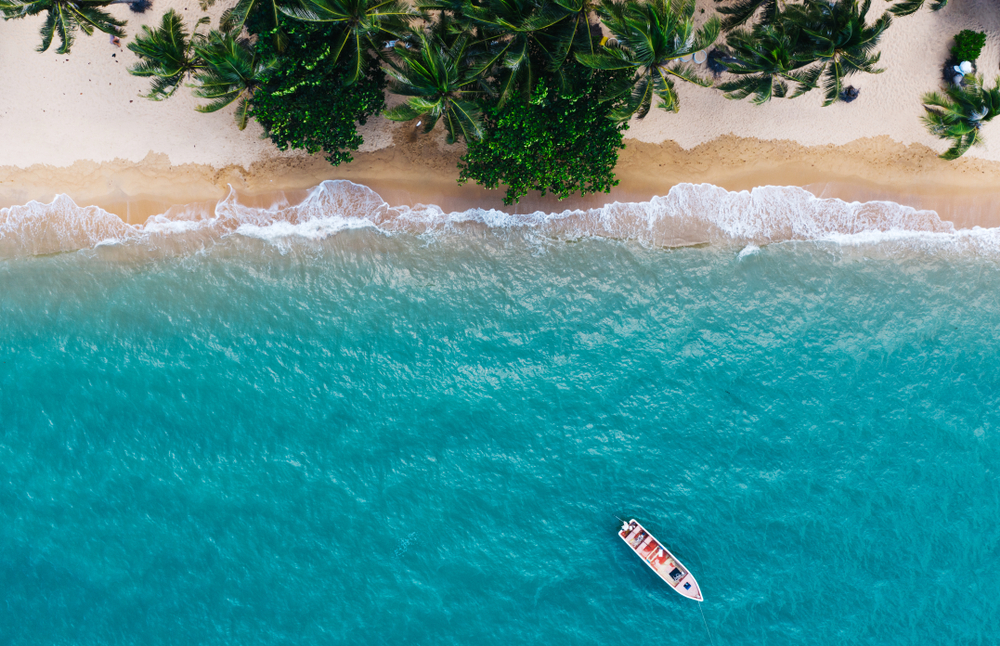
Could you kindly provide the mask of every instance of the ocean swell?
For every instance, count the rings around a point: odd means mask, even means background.
[[[94,206],[80,207],[63,194],[47,205],[37,202],[0,209],[0,257],[12,257],[57,253],[125,243],[170,247],[180,251],[236,235],[282,245],[294,244],[296,240],[322,240],[349,229],[369,228],[387,234],[444,235],[493,230],[522,230],[553,238],[567,240],[594,237],[635,241],[651,247],[675,247],[709,243],[754,246],[794,240],[826,240],[842,244],[914,241],[981,250],[1000,248],[996,229],[958,230],[935,213],[881,200],[863,203],[816,197],[802,188],[766,186],[736,193],[708,184],[679,184],[665,196],[640,203],[610,203],[600,208],[546,213],[512,214],[487,208],[448,213],[434,205],[390,206],[373,189],[344,180],[332,180],[313,187],[303,201],[294,205],[279,197],[268,208],[242,205],[234,189],[211,210],[193,207],[172,209],[139,225],[127,224],[115,215]]]

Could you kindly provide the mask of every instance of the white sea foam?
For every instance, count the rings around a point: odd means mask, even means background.
[[[38,255],[132,242],[155,245],[168,241],[197,244],[236,235],[282,245],[294,244],[294,240],[323,240],[347,230],[369,228],[389,234],[451,235],[473,230],[526,230],[557,239],[596,237],[631,240],[656,248],[711,243],[728,243],[742,246],[741,259],[768,243],[800,240],[824,240],[842,245],[913,244],[997,252],[1000,248],[1000,231],[992,229],[957,230],[934,213],[884,201],[860,203],[817,197],[800,187],[762,187],[736,193],[708,184],[674,186],[667,195],[642,203],[613,202],[597,209],[513,214],[487,208],[447,213],[435,205],[392,207],[368,187],[342,180],[327,181],[312,189],[301,203],[291,205],[280,199],[266,208],[241,204],[234,190],[212,208],[176,208],[148,219],[144,225],[131,225],[95,206],[80,207],[63,194],[49,204],[33,202],[0,210],[0,256]]]

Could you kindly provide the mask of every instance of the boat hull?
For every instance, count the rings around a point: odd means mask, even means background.
[[[695,579],[688,569],[640,524],[632,518],[619,529],[619,536],[654,572],[677,592],[685,597],[699,602],[703,602],[703,596]]]

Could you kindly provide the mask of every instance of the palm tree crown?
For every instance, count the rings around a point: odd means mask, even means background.
[[[341,31],[332,45],[333,53],[331,64],[336,64],[342,55],[347,55],[347,75],[344,83],[349,85],[357,81],[362,74],[368,59],[365,52],[370,49],[379,50],[387,38],[401,39],[407,29],[407,23],[419,15],[406,4],[398,0],[305,0],[302,4],[282,6],[281,11],[291,17],[306,21],[332,23],[339,27]]]
[[[197,27],[209,21],[206,16],[197,22],[194,35],[189,35],[183,24],[180,16],[172,9],[163,15],[160,26],[154,30],[144,25],[142,31],[128,47],[139,59],[139,63],[129,69],[131,74],[138,76],[154,77],[150,93],[144,97],[154,100],[161,100],[172,96],[187,75],[200,68],[204,63],[195,57],[194,44],[200,42],[204,37],[197,33]]]
[[[207,37],[194,45],[195,55],[202,60],[194,76],[196,84],[193,93],[196,97],[212,100],[208,104],[197,107],[199,112],[215,112],[235,102],[237,106],[235,117],[239,129],[244,129],[249,119],[250,99],[255,89],[265,82],[270,74],[277,66],[277,59],[262,59],[247,39],[241,38],[231,32],[225,33],[213,31]]]
[[[654,95],[660,98],[659,107],[668,111],[676,112],[680,106],[674,85],[674,78],[708,87],[712,82],[701,76],[693,65],[681,61],[680,59],[707,48],[716,40],[720,31],[720,20],[714,15],[701,27],[696,30],[694,23],[695,0],[646,0],[642,2],[619,2],[615,0],[604,0],[599,13],[609,31],[617,38],[618,43],[594,55],[576,54],[580,63],[596,69],[633,69],[635,73],[632,80],[614,87],[607,95],[607,99],[617,98],[631,92],[624,106],[612,112],[612,119],[625,120],[632,116],[644,117],[650,109]]]
[[[393,80],[389,91],[409,98],[405,103],[385,112],[387,119],[398,121],[422,120],[423,133],[430,132],[439,120],[443,119],[448,136],[448,143],[454,143],[460,135],[465,140],[482,138],[481,112],[474,99],[485,94],[482,78],[477,72],[474,60],[468,56],[468,39],[462,35],[449,45],[439,37],[430,38],[421,31],[417,36],[418,47],[414,50],[397,45],[395,52],[401,62],[391,62],[388,71]]]
[[[77,29],[89,36],[96,30],[119,37],[125,37],[124,27],[127,23],[116,19],[101,8],[113,3],[109,0],[0,0],[0,8],[5,20],[16,19],[48,13],[41,29],[42,42],[36,51],[43,52],[49,49],[55,35],[59,36],[60,44],[56,51],[57,54],[69,54]]]
[[[781,20],[780,13],[776,13],[773,23],[756,23],[751,30],[742,29],[731,32],[727,37],[727,44],[732,51],[730,58],[735,60],[727,64],[728,73],[736,75],[736,79],[722,83],[718,86],[727,98],[740,99],[751,97],[753,103],[760,104],[768,101],[773,97],[784,97],[795,98],[815,88],[819,77],[823,70],[822,66],[807,67],[816,60],[810,55],[803,56],[800,50],[801,30],[793,23]]]
[[[1000,88],[985,89],[981,76],[976,76],[967,87],[949,86],[944,95],[936,92],[927,93],[922,97],[926,112],[922,118],[931,133],[943,139],[952,140],[952,146],[940,157],[950,160],[960,157],[974,145],[982,143],[980,131],[982,124],[991,120],[1000,113]]]
[[[831,3],[824,0],[807,0],[803,5],[789,5],[784,14],[791,22],[801,26],[806,42],[802,57],[813,56],[820,62],[825,97],[823,106],[829,105],[839,100],[845,77],[861,72],[877,74],[885,70],[875,67],[881,56],[875,49],[883,33],[891,24],[891,14],[885,13],[869,26],[865,20],[872,0],[865,0],[860,6],[857,0],[837,0]]]

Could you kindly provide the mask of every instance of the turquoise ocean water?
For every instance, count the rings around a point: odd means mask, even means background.
[[[0,644],[709,644],[698,606],[667,588],[616,536],[617,516],[642,520],[698,577],[713,644],[995,644],[1000,637],[1000,250],[994,231],[955,232],[931,215],[891,205],[846,205],[793,192],[732,195],[709,187],[683,187],[661,202],[554,216],[392,210],[358,186],[320,186],[305,207],[252,210],[228,200],[210,214],[179,213],[134,228],[64,200],[2,211],[0,224]]]

